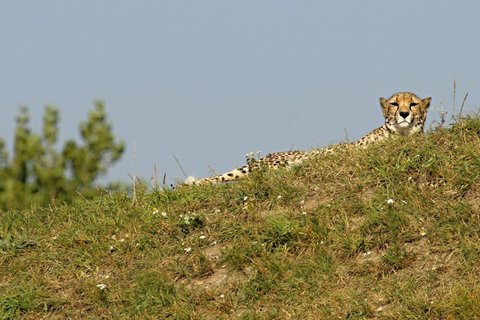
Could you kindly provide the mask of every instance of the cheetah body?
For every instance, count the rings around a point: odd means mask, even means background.
[[[393,95],[389,99],[380,98],[380,103],[385,121],[384,125],[373,130],[355,142],[336,145],[331,147],[316,149],[305,151],[291,151],[271,153],[260,159],[247,161],[247,165],[235,169],[229,172],[211,177],[188,182],[187,184],[197,185],[214,184],[226,182],[239,179],[249,174],[250,172],[261,169],[277,169],[283,167],[291,167],[299,164],[309,158],[316,157],[333,152],[340,147],[364,147],[368,145],[385,139],[392,135],[402,135],[407,136],[422,133],[425,123],[427,111],[431,101],[430,97],[422,99],[410,92],[400,92]]]

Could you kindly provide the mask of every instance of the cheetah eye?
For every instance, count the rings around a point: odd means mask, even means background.
[[[414,107],[418,106],[418,103],[414,102],[411,102],[410,105],[410,107]]]
[[[396,102],[391,102],[390,105],[396,107],[398,107],[398,103]]]

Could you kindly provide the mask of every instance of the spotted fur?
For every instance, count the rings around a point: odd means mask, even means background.
[[[237,168],[229,172],[211,177],[187,182],[187,184],[195,185],[214,184],[232,181],[243,177],[256,170],[263,169],[276,169],[282,167],[290,167],[299,164],[306,159],[323,155],[332,152],[339,147],[364,147],[370,144],[383,140],[392,135],[405,135],[405,136],[422,133],[424,128],[427,112],[431,101],[430,97],[421,99],[413,93],[405,92],[400,92],[393,95],[389,99],[380,98],[380,103],[386,123],[380,127],[375,129],[357,141],[352,143],[336,145],[332,147],[309,150],[310,151],[292,151],[272,153],[258,160],[248,161],[247,165]]]

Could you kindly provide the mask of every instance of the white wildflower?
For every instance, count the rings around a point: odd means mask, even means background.
[[[167,213],[163,211],[163,212],[160,213],[161,216],[165,218],[167,217]]]
[[[155,208],[155,209],[152,210],[152,214],[155,215],[159,213],[159,210]]]
[[[101,284],[97,284],[96,287],[98,288],[102,291],[103,291],[107,289],[107,285],[102,283]]]
[[[191,247],[186,247],[188,248],[184,248],[185,253],[189,253],[193,250],[192,249]]]
[[[393,204],[394,203],[394,199],[392,198],[391,198],[386,201],[388,205],[389,204]]]
[[[251,164],[260,159],[261,150],[256,152],[250,152],[245,155],[247,164]]]
[[[202,239],[206,239],[206,236],[205,235],[201,235],[200,237],[199,235],[199,239],[204,240]]]

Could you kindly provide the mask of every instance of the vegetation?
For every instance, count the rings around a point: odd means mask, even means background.
[[[58,139],[58,131],[59,113],[54,107],[50,106],[46,108],[43,120],[42,134],[33,133],[29,126],[30,117],[27,108],[21,108],[16,121],[16,128],[14,137],[13,154],[11,158],[6,150],[4,141],[0,138],[0,208],[8,209],[43,205],[57,201],[71,201],[77,192],[88,198],[95,194],[94,183],[98,177],[106,172],[107,168],[120,159],[124,149],[124,142],[117,142],[113,135],[111,127],[107,120],[103,103],[99,101],[95,103],[95,109],[90,113],[87,121],[80,124],[80,135],[83,143],[80,145],[71,139],[66,142],[61,153],[54,149]]]
[[[108,194],[69,205],[60,204],[42,209],[0,212],[0,317],[4,319],[66,319],[325,319],[477,319],[480,314],[480,128],[480,117],[462,119],[448,129],[438,129],[424,136],[394,138],[362,150],[347,150],[310,161],[289,171],[259,172],[237,183],[225,185],[137,191],[137,201],[122,193]]]

